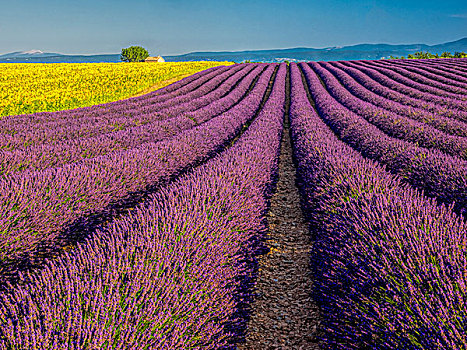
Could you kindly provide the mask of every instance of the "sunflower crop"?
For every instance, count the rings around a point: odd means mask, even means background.
[[[169,84],[183,77],[215,66],[232,64],[228,62],[179,62],[175,63],[70,63],[45,64],[35,63],[8,63],[0,64],[0,117],[11,115],[24,114],[45,111],[55,111],[82,107],[124,99],[145,92],[157,89]]]

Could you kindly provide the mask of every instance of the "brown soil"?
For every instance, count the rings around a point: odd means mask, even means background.
[[[289,123],[287,117],[281,148],[277,189],[271,200],[271,206],[267,218],[269,225],[268,242],[270,252],[260,258],[258,277],[255,286],[255,300],[252,306],[252,314],[248,324],[246,342],[238,346],[239,350],[272,349],[320,349],[317,338],[320,321],[318,308],[311,297],[312,280],[309,266],[310,260],[311,242],[307,225],[302,213],[300,205],[300,196],[295,183],[295,170],[292,158],[292,151],[289,132]]]

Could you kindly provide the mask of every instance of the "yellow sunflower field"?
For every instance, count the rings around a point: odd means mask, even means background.
[[[0,117],[11,115],[24,114],[45,111],[56,111],[87,106],[119,100],[158,89],[184,77],[215,66],[233,64],[229,62],[206,62],[148,63],[67,63],[48,64],[32,63],[0,63]]]

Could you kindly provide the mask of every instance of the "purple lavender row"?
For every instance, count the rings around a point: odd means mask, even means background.
[[[210,79],[210,78],[227,70],[231,66],[217,66],[195,73],[166,86],[146,94],[122,100],[115,101],[94,106],[100,106],[104,110],[109,107],[114,108],[121,104],[123,104],[127,102],[147,104],[156,101],[163,101],[191,91],[193,88],[201,85]],[[157,99],[153,98],[157,97]]]
[[[219,99],[226,96],[228,93],[219,89],[216,89],[207,94],[195,99],[190,99],[183,103],[175,105],[171,105],[158,111],[155,115],[178,115],[182,113],[193,111],[206,106]],[[235,76],[240,73],[244,76],[245,72],[242,70],[229,78],[225,83],[230,88],[232,88],[241,81]],[[249,74],[249,72],[261,70],[266,68],[266,64],[255,64],[250,67],[247,66],[246,70]]]
[[[239,66],[235,66],[218,75],[213,77],[207,82],[192,91],[159,104],[137,106],[130,103],[125,107],[125,110],[112,111],[111,109],[106,113],[102,113],[98,116],[91,114],[80,117],[73,116],[73,110],[68,111],[71,117],[68,121],[64,120],[38,125],[32,122],[28,125],[17,125],[15,134],[2,134],[4,140],[0,139],[0,143],[6,149],[23,148],[31,145],[45,143],[54,143],[65,140],[75,139],[81,137],[90,137],[97,136],[104,133],[108,133],[117,131],[148,123],[156,119],[163,120],[172,117],[169,115],[161,115],[156,112],[170,105],[175,105],[205,95],[214,90],[223,89],[223,94],[229,89],[221,84],[233,75],[235,80],[248,73],[253,67]]]
[[[449,134],[463,137],[467,137],[467,124],[460,121],[435,114],[413,106],[420,106],[420,101],[406,97],[380,85],[372,81],[361,72],[353,68],[347,67],[335,62],[332,63],[320,62],[321,66],[333,74],[345,87],[350,92],[357,97],[376,106],[393,112],[417,121],[424,123]],[[380,90],[385,91],[384,97],[377,93]],[[366,82],[364,85],[360,81]],[[371,87],[376,84],[376,88]]]
[[[137,148],[113,153],[59,168],[40,171],[27,170],[15,175],[5,175],[0,181],[0,227],[4,228],[0,243],[0,282],[17,272],[17,264],[29,260],[32,265],[40,262],[43,257],[52,253],[64,243],[58,240],[62,232],[74,224],[84,221],[90,216],[103,215],[111,211],[114,206],[130,197],[132,193],[140,192],[162,183],[184,170],[212,156],[239,132],[245,123],[255,116],[270,80],[267,75],[262,75],[248,96],[227,112],[196,127],[182,132],[175,137],[164,141],[144,144]]]
[[[68,115],[72,110],[77,117],[85,116],[91,113],[107,113],[109,109],[116,110],[123,105],[130,103],[146,103],[154,99],[158,101],[163,101],[177,96],[180,94],[184,94],[198,87],[216,75],[229,69],[229,66],[217,66],[201,71],[165,87],[141,96],[90,106],[67,110],[52,112],[40,112],[31,114],[13,115],[5,117],[0,120],[0,126],[2,129],[9,124],[13,125],[22,123],[27,124],[30,122],[44,123],[49,122],[53,122],[60,118],[68,118]]]
[[[145,205],[141,206],[133,213],[118,219],[106,228],[97,232],[75,249],[48,263],[37,275],[28,274],[22,278],[22,285],[0,295],[0,334],[4,335],[0,342],[0,347],[55,349],[233,349],[237,328],[245,322],[240,313],[243,304],[252,298],[251,291],[244,288],[253,279],[256,256],[264,250],[262,242],[266,232],[264,217],[272,190],[273,179],[277,168],[284,111],[286,66],[281,64],[270,96],[263,109],[247,130],[231,148],[159,192]]]
[[[467,74],[467,59],[463,58],[462,59],[458,59],[451,61],[453,62],[449,64],[449,66],[456,70],[461,71],[464,75]]]
[[[390,62],[383,62],[384,60],[375,60],[373,61],[366,61],[367,64],[389,69],[393,70],[409,79],[434,88],[440,89],[455,95],[465,95],[466,81],[458,74],[450,74],[437,68],[437,74],[431,73],[425,69],[433,70],[435,66],[429,66],[424,62],[415,63],[411,62],[394,62],[398,60],[387,60]],[[446,73],[447,74],[455,79],[451,79],[445,77]]]
[[[435,88],[440,95],[459,99],[463,99],[467,93],[466,88],[466,82],[462,83],[444,78],[444,79],[437,75],[433,75],[429,76],[429,73],[418,70],[406,65],[403,66],[389,62],[389,64],[383,63],[383,64],[378,61],[369,61],[367,64],[377,67],[387,68],[400,75],[416,83],[418,83],[431,88]],[[444,95],[446,91],[449,95]]]
[[[57,127],[66,130],[73,125],[85,124],[83,128],[79,129],[77,136],[90,136],[101,128],[109,132],[121,130],[130,127],[147,123],[152,117],[147,115],[146,118],[139,113],[132,112],[137,105],[136,100],[142,107],[142,103],[139,97],[121,100],[112,103],[56,112],[44,112],[28,115],[10,116],[0,120],[0,148],[4,148],[15,147],[14,139],[21,137],[24,141],[21,147],[26,147],[35,140],[29,140],[27,135],[34,135],[38,130],[51,129],[58,133]],[[147,100],[155,98],[165,100],[191,91],[197,88],[220,73],[229,69],[229,67],[224,67],[214,70],[209,69],[208,71],[196,73],[197,79],[186,78],[190,83],[182,85],[178,93],[176,92],[154,97],[156,92],[147,95],[152,97],[150,98],[146,96]],[[110,114],[114,114],[112,119],[107,118]],[[172,85],[181,85],[180,81]]]
[[[232,66],[224,66],[220,67],[216,67],[216,70],[209,69],[198,73],[203,73],[196,79],[192,79],[192,75],[166,87],[149,93],[144,95],[116,101],[99,105],[99,110],[96,111],[104,113],[115,110],[119,107],[125,107],[125,105],[130,104],[134,105],[138,107],[151,105],[151,104],[164,102],[192,92],[220,75],[233,68]],[[166,89],[170,88],[170,92],[160,94],[159,91]],[[189,83],[184,83],[184,79],[189,79]],[[183,83],[183,85],[177,87],[178,83]],[[95,107],[93,105],[89,108]]]
[[[230,66],[224,73],[214,76],[209,82],[202,85],[195,90],[185,94],[172,98],[160,103],[155,104],[151,104],[148,106],[152,111],[157,110],[157,111],[162,110],[178,104],[189,102],[206,94],[214,89],[216,89],[225,81],[232,78],[234,76],[244,76],[254,68],[246,64],[242,65],[236,65]],[[157,106],[157,109],[154,107]]]
[[[433,148],[462,159],[467,160],[467,138],[446,134],[430,126],[406,117],[402,114],[397,114],[386,109],[378,107],[371,103],[365,101],[356,97],[348,90],[349,86],[342,86],[339,80],[330,72],[325,69],[315,62],[310,62],[309,65],[324,83],[326,88],[330,94],[336,101],[349,110],[362,117],[369,122],[388,135],[392,137],[404,140],[429,149]]]
[[[467,61],[467,59],[465,58],[445,58],[441,59],[422,59],[412,60],[415,61],[433,65],[438,64],[446,65],[455,67],[458,66],[465,66]],[[403,60],[407,62],[408,59]]]
[[[248,91],[251,87],[250,79],[243,79],[240,83],[233,91],[225,96],[214,101],[208,105],[204,107],[200,108],[195,111],[188,111],[183,113],[183,116],[199,124],[205,121],[209,118],[214,115],[220,115],[226,111],[226,106],[234,106]],[[268,80],[272,75],[276,67],[276,65],[266,64],[262,64],[257,67],[258,71],[262,71],[266,75]]]
[[[300,64],[308,84],[313,99],[320,116],[341,139],[368,158],[373,159],[384,165],[391,172],[398,175],[413,186],[424,191],[428,196],[436,198],[444,203],[453,205],[456,212],[463,215],[467,215],[467,162],[455,157],[449,156],[438,150],[419,147],[409,142],[390,137],[370,123],[341,105],[333,98],[329,94],[321,84],[320,80],[307,64]]]
[[[437,62],[438,64],[435,66],[440,68],[441,70],[441,66],[443,70],[448,71],[452,74],[455,74],[464,78],[467,78],[467,67],[457,64],[453,63]],[[433,66],[433,64],[428,64],[426,65]],[[459,61],[462,59],[458,59]]]
[[[83,112],[78,109],[65,111],[53,112],[49,113],[52,119],[48,122],[38,121],[30,118],[23,123],[18,125],[23,129],[18,130],[26,136],[37,131],[43,132],[60,128],[65,130],[72,127],[79,128],[80,125],[85,124],[86,128],[79,129],[83,132],[88,134],[102,122],[108,129],[126,127],[127,124],[134,126],[133,119],[137,119],[137,123],[145,122],[138,115],[152,113],[157,110],[174,104],[178,102],[184,102],[184,98],[195,98],[203,95],[215,88],[218,87],[221,81],[226,79],[246,66],[237,65],[237,66],[224,67],[224,69],[207,74],[191,84],[187,85],[188,90],[183,93],[170,96],[165,95],[161,97],[157,96],[148,97],[146,102],[140,101],[134,102],[131,98],[126,100],[119,101],[115,106],[111,103],[96,106],[88,107]],[[94,124],[98,125],[93,127]]]
[[[230,67],[228,66],[218,66],[210,68],[203,71],[198,72],[175,82],[150,93],[135,97],[130,100],[135,101],[143,101],[153,95],[161,96],[162,95],[168,95],[169,93],[173,93],[177,94],[181,92],[184,93],[183,88],[189,83],[208,73],[215,71],[219,73],[223,71],[223,69]]]
[[[436,65],[433,64],[429,64],[425,61],[424,66],[428,67],[432,67],[447,73],[453,76],[455,76],[465,80],[467,79],[467,70],[457,65],[450,63],[452,64],[445,64],[442,62],[438,61]],[[420,65],[416,65],[417,67]]]
[[[425,63],[424,66],[436,68],[436,69],[441,70],[448,73],[453,76],[459,77],[463,79],[467,79],[467,71],[459,67],[452,64],[442,64],[442,63],[438,61],[439,62],[435,65]],[[417,67],[420,65],[416,65]]]
[[[203,76],[192,83],[185,86],[178,90],[176,90],[170,94],[161,95],[146,94],[146,98],[137,100],[136,98],[131,98],[101,105],[99,107],[95,112],[101,116],[105,116],[112,112],[123,112],[128,111],[128,109],[138,110],[147,113],[153,112],[156,106],[159,109],[165,108],[176,103],[182,103],[190,99],[199,97],[207,93],[206,85],[210,85],[213,89],[219,86],[222,80],[225,80],[229,78],[234,74],[238,73],[246,65],[237,65],[233,66],[228,66],[216,71],[211,72]],[[117,106],[112,105],[117,102],[119,102]],[[120,103],[121,101],[125,101],[125,103]]]
[[[323,323],[325,349],[466,349],[467,318],[467,278],[464,272],[467,265],[467,224],[448,209],[425,197],[402,182],[398,177],[392,176],[376,163],[364,157],[337,138],[316,113],[309,103],[296,64],[291,64],[291,132],[294,155],[297,162],[298,181],[315,242],[311,259],[314,279],[313,294],[320,307]]]
[[[466,89],[467,82],[467,78],[458,73],[453,73],[446,70],[440,65],[429,65],[425,63],[420,63],[406,62],[391,62],[394,61],[399,61],[397,60],[390,60],[392,61],[385,64],[388,68],[392,66],[399,66],[404,68],[410,71],[424,75],[430,78],[430,79],[440,81],[449,85],[454,85],[461,88]]]
[[[407,69],[411,72],[419,75],[426,79],[436,80],[445,78],[448,85],[453,84],[465,83],[466,78],[464,73],[457,67],[451,63],[446,63],[444,59],[430,59],[434,62],[428,62],[427,60],[412,59],[408,60],[379,60],[377,63],[387,68],[395,67],[398,68]],[[465,88],[465,85],[460,84],[460,88]]]
[[[419,64],[424,64],[428,66],[435,66],[443,69],[452,73],[460,75],[464,77],[467,77],[467,67],[462,63],[466,63],[466,59],[441,59],[439,60],[422,60],[424,61]],[[415,60],[414,64],[421,60]],[[407,61],[406,59],[404,62]]]
[[[341,76],[343,71],[364,88],[372,92],[372,101],[381,101],[381,105],[385,100],[392,102],[387,102],[388,107],[394,103],[398,103],[397,108],[402,114],[402,108],[405,109],[405,114],[414,119],[420,118],[427,123],[446,132],[460,136],[466,135],[464,131],[466,123],[461,120],[467,121],[467,113],[463,111],[448,109],[437,104],[417,99],[395,91],[390,88],[379,83],[371,78],[372,71],[365,71],[365,73],[359,69],[344,65],[338,62],[331,62],[325,67],[332,67],[339,70]],[[374,70],[373,74],[378,74]],[[360,97],[365,94],[362,93]]]
[[[460,77],[464,79],[467,78],[467,71],[465,71],[465,66],[458,64],[465,63],[465,59],[460,59],[450,60],[446,61],[445,59],[438,59],[438,60],[427,62],[429,61],[420,62],[417,60],[410,60],[410,62],[404,61],[406,63],[418,67],[426,67],[426,68],[439,70],[447,73],[454,77]]]
[[[135,109],[136,104],[130,99],[113,102],[110,107],[106,109],[105,105],[100,105],[56,112],[43,112],[30,115],[11,116],[0,120],[0,147],[4,149],[13,138],[22,130],[26,145],[22,146],[27,146],[28,135],[36,133],[36,129],[55,129],[59,126],[65,129],[73,125],[79,125],[79,121],[85,122],[87,119],[86,127],[80,130],[79,136],[90,136],[93,132],[96,133],[101,128],[110,132],[141,124],[147,123],[150,116],[142,117],[140,113],[134,113],[131,111]],[[198,88],[220,73],[227,71],[231,67],[223,67],[220,69],[208,72],[194,81],[180,88],[183,94],[188,93]],[[169,99],[179,94],[175,93],[156,97],[161,98],[165,97]],[[144,105],[139,99],[137,104]],[[111,113],[113,118],[108,119]],[[151,95],[151,99],[156,98]]]
[[[341,63],[349,67],[357,69],[369,77],[377,83],[395,92],[415,99],[419,99],[420,108],[426,109],[430,111],[447,117],[451,116],[460,120],[467,121],[467,107],[454,100],[423,92],[399,83],[391,79],[380,72],[381,69],[370,68],[366,66],[356,64],[350,61],[342,62]],[[440,107],[432,107],[436,105]]]
[[[388,68],[382,65],[371,64],[364,61],[351,61],[352,66],[359,69],[363,68],[376,70],[388,80],[388,83],[391,82],[397,90],[403,93],[406,93],[416,98],[426,99],[429,101],[436,98],[436,103],[440,103],[448,106],[451,108],[458,108],[463,110],[467,109],[464,96],[452,94],[445,92],[436,91],[436,88],[423,84],[418,83],[394,71],[393,68]]]
[[[195,73],[157,90],[140,96],[129,98],[132,102],[136,102],[140,101],[144,103],[145,100],[150,99],[154,96],[158,96],[166,98],[168,97],[170,98],[176,96],[181,93],[185,93],[187,85],[204,76],[209,73],[214,72],[218,74],[222,72],[227,68],[227,70],[229,66],[215,66],[202,71]],[[110,102],[113,105],[117,105],[121,100],[118,101]],[[107,104],[100,104],[104,106]]]
[[[234,68],[233,66],[224,66],[214,71],[208,70],[208,72],[197,79],[192,81],[188,84],[184,84],[181,88],[173,88],[172,92],[160,95],[158,94],[159,90],[140,96],[117,101],[100,105],[98,112],[102,114],[112,111],[117,110],[122,107],[124,108],[128,105],[141,108],[141,107],[150,106],[156,103],[162,103],[167,101],[193,92],[220,75]],[[177,83],[167,86],[168,88]],[[241,65],[237,65],[238,68]]]
[[[131,128],[121,131],[90,138],[81,138],[65,141],[54,145],[42,144],[23,149],[0,153],[0,174],[6,174],[28,169],[37,170],[60,166],[108,154],[114,152],[138,147],[147,142],[155,142],[170,138],[185,130],[190,129],[205,122],[229,109],[243,97],[254,81],[266,67],[262,66],[257,66],[229,93],[222,98],[211,97],[210,105],[193,112],[189,117],[185,114],[163,121],[156,121],[140,126]],[[271,75],[274,67],[270,66],[267,74]]]
[[[444,78],[434,74],[430,77],[428,72],[424,72],[423,70],[418,70],[407,65],[402,66],[398,64],[383,64],[377,61],[366,63],[370,66],[387,69],[389,69],[400,76],[413,81],[414,82],[428,87],[434,94],[435,91],[437,95],[444,96],[466,101],[467,89],[466,91],[467,82],[461,82]]]
[[[467,107],[466,101],[466,97],[462,95],[451,93],[443,90],[436,87],[439,83],[434,83],[430,85],[426,82],[420,83],[414,80],[413,77],[409,78],[399,73],[400,69],[395,68],[391,67],[391,69],[385,68],[377,63],[362,61],[354,61],[355,64],[376,69],[382,74],[399,83],[403,85],[417,90],[423,92],[451,100],[456,103],[462,106]]]
[[[190,116],[183,114],[163,121],[155,120],[146,124],[116,132],[101,135],[89,138],[79,138],[52,144],[41,144],[23,149],[0,152],[0,174],[21,171],[28,169],[41,170],[52,167],[56,167],[107,154],[112,152],[134,148],[147,142],[154,142],[166,139],[174,136],[180,132],[191,128],[202,123],[232,107],[246,92],[252,83],[265,67],[259,65],[249,73],[245,78],[237,81],[241,82],[232,91],[222,98],[209,94],[211,103],[207,106],[196,111]],[[226,82],[222,89],[213,90],[225,93],[235,82]],[[180,108],[179,113],[184,111]]]

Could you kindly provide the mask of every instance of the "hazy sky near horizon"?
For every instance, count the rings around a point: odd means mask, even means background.
[[[148,49],[149,53],[167,55],[199,51],[232,51],[254,49],[342,46],[361,43],[390,43],[394,44],[413,43],[435,44],[467,37],[467,0],[347,0],[312,1],[296,0],[236,0],[125,0],[1,0],[2,18],[0,22],[0,54],[37,49],[47,52],[72,54],[120,53],[121,48],[139,44]]]

